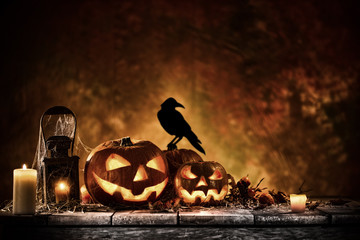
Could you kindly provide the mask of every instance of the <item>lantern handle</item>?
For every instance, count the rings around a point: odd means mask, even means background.
[[[76,133],[77,123],[76,117],[74,113],[68,108],[64,106],[55,106],[46,110],[43,114],[40,120],[40,126],[44,142],[46,142],[47,139],[45,139],[45,134],[43,130],[43,121],[45,116],[52,115],[57,115],[66,114],[71,115],[73,116],[75,125],[74,126],[74,134],[72,139],[69,137],[72,141],[71,146],[71,156],[73,156],[73,151]]]

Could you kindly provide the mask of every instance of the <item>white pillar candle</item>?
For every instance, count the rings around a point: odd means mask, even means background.
[[[307,198],[305,194],[290,194],[290,198],[291,208],[292,212],[304,212],[305,210],[306,202]]]
[[[58,182],[55,187],[55,191],[56,203],[62,202],[64,201],[68,201],[69,194],[70,190],[69,186],[64,182]]]
[[[26,169],[26,165],[24,164],[22,169],[15,169],[13,177],[13,214],[35,214],[36,196],[37,172],[35,169]]]

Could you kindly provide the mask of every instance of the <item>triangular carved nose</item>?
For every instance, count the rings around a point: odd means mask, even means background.
[[[145,169],[143,165],[140,165],[133,180],[134,182],[139,181],[147,180],[148,179],[148,175],[146,173]]]
[[[197,187],[204,186],[208,186],[208,184],[207,184],[205,179],[204,176],[201,176],[200,180],[199,181],[196,186]]]

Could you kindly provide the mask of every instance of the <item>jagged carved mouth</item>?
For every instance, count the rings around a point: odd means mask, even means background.
[[[143,192],[141,194],[135,195],[133,194],[131,190],[117,185],[101,178],[93,172],[93,175],[97,183],[101,188],[103,190],[107,193],[111,195],[112,195],[116,192],[120,192],[122,196],[125,201],[130,201],[135,202],[146,201],[153,192],[156,192],[156,197],[158,197],[161,193],[165,187],[168,181],[168,178],[167,178],[159,184],[145,188]]]
[[[178,188],[178,193],[182,199],[186,202],[193,203],[198,198],[200,198],[201,202],[208,202],[212,198],[217,201],[222,200],[226,195],[228,190],[228,186],[226,185],[221,189],[220,194],[217,189],[210,189],[206,192],[208,193],[206,195],[205,192],[201,190],[198,190],[192,191],[190,194],[187,190],[180,186]]]

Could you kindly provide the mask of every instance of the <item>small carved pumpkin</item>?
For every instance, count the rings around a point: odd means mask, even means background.
[[[176,175],[177,171],[182,164],[189,162],[203,162],[202,158],[194,151],[189,149],[173,149],[175,150],[170,150],[164,151],[164,154],[166,158],[168,163],[169,171],[170,176],[174,177]]]
[[[226,195],[228,191],[228,177],[226,172],[224,168],[220,163],[216,162],[204,161],[206,162],[196,162],[186,163],[181,166],[178,170],[175,179],[175,187],[177,194],[183,201],[187,203],[194,204],[201,202],[208,202],[212,199],[216,201],[222,200]]]
[[[85,170],[85,184],[92,198],[101,203],[108,206],[115,206],[119,204],[142,204],[148,202],[153,202],[158,199],[160,195],[163,191],[168,181],[168,170],[167,161],[163,157],[162,151],[155,145],[148,141],[137,141],[131,142],[130,137],[119,140],[114,140],[103,143],[94,149],[90,154],[86,163]]]

